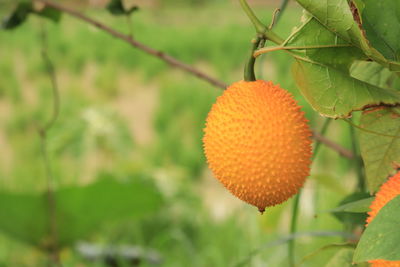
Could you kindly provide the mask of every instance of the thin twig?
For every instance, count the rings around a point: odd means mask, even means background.
[[[354,158],[354,154],[349,150],[330,140],[320,134],[320,133],[313,131],[313,138],[318,141],[322,143],[328,147],[334,150],[340,155],[347,158],[352,159]]]
[[[113,36],[124,41],[141,50],[149,54],[159,58],[164,61],[170,65],[184,70],[206,81],[215,86],[225,89],[227,86],[226,84],[193,67],[178,60],[162,52],[147,46],[140,42],[134,39],[129,36],[117,31],[106,25],[100,22],[90,18],[79,12],[73,9],[64,6],[57,3],[45,0],[35,0],[33,1],[41,2],[48,6],[56,9],[71,15],[84,21],[102,30],[107,32]]]
[[[283,0],[281,3],[281,4],[279,8],[280,12],[277,14],[275,22],[276,24],[279,21],[283,14],[288,4],[289,0]]]
[[[141,43],[130,37],[107,26],[100,22],[90,18],[83,14],[77,11],[70,8],[65,7],[57,3],[45,0],[33,0],[35,1],[44,3],[48,6],[66,13],[90,24],[110,34],[111,35],[128,43],[134,47],[139,49],[150,55],[157,57],[160,59],[173,66],[183,70],[201,79],[202,79],[219,88],[224,89],[228,86],[225,83],[214,78],[193,67],[186,64],[168,55],[163,52],[156,50]],[[353,158],[352,153],[347,150],[339,145],[325,138],[320,136],[318,133],[314,132],[314,139],[326,145],[332,149],[336,151],[341,155],[348,158]]]
[[[60,104],[58,88],[55,74],[54,67],[48,55],[47,48],[47,38],[45,26],[42,23],[41,28],[41,32],[40,36],[42,44],[42,58],[45,64],[46,70],[51,81],[52,86],[53,106],[53,110],[52,115],[48,122],[45,123],[43,127],[39,127],[38,131],[41,143],[41,151],[46,174],[46,189],[48,209],[49,228],[50,242],[47,248],[53,265],[60,266],[57,225],[56,212],[56,203],[54,193],[54,178],[48,153],[47,144],[47,134],[57,119],[59,114],[59,108]]]
[[[271,30],[275,24],[278,17],[278,13],[279,14],[281,10],[279,9],[275,9],[273,13],[271,21],[268,27],[269,30]]]

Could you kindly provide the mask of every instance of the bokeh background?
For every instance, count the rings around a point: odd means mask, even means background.
[[[202,149],[202,131],[207,113],[221,90],[138,50],[64,13],[58,24],[32,16],[20,27],[12,31],[0,30],[0,266],[45,266],[49,259],[36,240],[35,229],[46,226],[40,219],[40,207],[32,206],[22,198],[37,196],[46,191],[46,179],[37,127],[51,116],[52,101],[50,81],[41,54],[41,27],[45,27],[48,37],[48,53],[54,65],[61,98],[61,111],[55,126],[48,132],[48,146],[56,191],[71,193],[100,183],[83,194],[93,205],[84,210],[78,196],[68,203],[68,210],[72,215],[59,223],[67,241],[60,254],[63,266],[287,266],[287,246],[284,240],[288,236],[292,201],[267,209],[263,216],[253,207],[235,198],[217,182],[206,165]],[[194,66],[227,83],[242,79],[243,67],[248,55],[254,33],[253,27],[236,1],[218,0],[148,0],[127,2],[139,5],[140,10],[132,15],[133,38]],[[322,145],[301,199],[298,231],[304,233],[295,240],[297,261],[305,260],[302,266],[324,266],[335,251],[328,249],[311,257],[306,256],[324,245],[342,241],[343,237],[330,235],[344,230],[338,219],[327,212],[355,187],[355,176],[351,163]],[[314,129],[319,129],[324,121],[302,98],[291,76],[292,57],[279,51],[263,56],[257,63],[258,78],[271,80],[291,92],[302,106]],[[60,1],[127,34],[129,27],[125,18],[112,16],[103,8],[107,1]],[[302,9],[292,1],[274,29],[281,37],[287,37],[295,26],[300,24]],[[327,133],[327,137],[350,149],[348,125],[333,120]],[[266,24],[281,1],[249,1]],[[7,15],[15,4],[11,1],[0,0],[0,17]],[[317,237],[311,234],[316,231],[327,233]]]

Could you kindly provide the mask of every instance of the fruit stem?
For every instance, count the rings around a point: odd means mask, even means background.
[[[253,44],[249,58],[245,66],[244,71],[244,80],[247,81],[254,81],[256,80],[254,68],[255,63],[256,59],[253,54],[258,48],[262,39],[262,38],[258,36],[255,40],[252,41]]]
[[[261,43],[264,43],[266,39],[273,41],[274,43],[281,44],[284,40],[278,36],[274,33],[259,20],[250,7],[246,0],[239,0],[240,3],[244,11],[252,22],[257,33],[256,39],[252,41],[253,44],[249,58],[244,69],[244,80],[249,82],[256,80],[256,76],[254,72],[254,66],[256,59],[254,53],[259,47]]]
[[[255,28],[257,35],[255,40],[253,40],[253,44],[248,62],[246,64],[244,72],[244,81],[255,81],[256,79],[254,71],[255,60],[254,53],[259,47],[260,43],[264,43],[267,39],[279,45],[283,43],[284,40],[277,35],[273,32],[260,21],[255,14],[248,4],[246,0],[239,0],[240,4],[241,4],[242,8],[252,22]]]
[[[283,43],[285,39],[283,39],[276,34],[270,29],[263,24],[257,17],[248,4],[246,0],[239,0],[241,4],[242,8],[252,22],[258,35],[264,37],[262,38],[267,39],[279,45]]]

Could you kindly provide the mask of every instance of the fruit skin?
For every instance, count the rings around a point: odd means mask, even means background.
[[[262,212],[268,207],[284,202],[298,192],[309,175],[312,151],[310,138],[312,134],[301,108],[288,92],[270,82],[258,80],[253,82],[241,81],[234,83],[219,97],[209,113],[206,121],[205,134],[203,138],[204,149],[208,164],[214,175],[233,195],[246,202],[257,207]]]
[[[366,222],[366,226],[368,227],[369,223],[373,220],[383,206],[385,206],[387,203],[398,195],[400,195],[400,170],[398,173],[390,178],[382,185],[378,191],[374,200],[371,204],[370,209]],[[376,260],[369,261],[372,267],[400,267],[400,261]]]

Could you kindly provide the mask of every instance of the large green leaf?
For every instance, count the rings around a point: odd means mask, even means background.
[[[379,87],[354,78],[350,74],[350,68],[357,59],[359,61],[367,58],[360,49],[328,29],[313,17],[306,17],[304,23],[289,36],[284,45],[288,47],[311,47],[306,49],[291,50],[291,52],[297,59],[293,69],[296,82],[302,93],[313,108],[325,116],[337,118],[348,117],[352,111],[363,110],[365,107],[383,104],[396,104],[400,103],[400,95],[398,92]],[[355,67],[352,72],[353,76],[359,77],[364,76],[360,73],[359,68]],[[389,74],[385,73],[385,75],[391,76],[391,72],[386,69]]]
[[[298,29],[297,28],[285,42],[285,46],[301,47],[303,46],[314,47],[314,48],[296,50],[292,50],[295,54],[329,66],[336,67],[344,70],[348,70],[351,64],[357,59],[366,59],[366,57],[361,50],[330,31],[313,17],[307,17],[305,13],[305,21]],[[315,48],[316,46],[337,46],[335,47],[327,47]]]
[[[357,22],[354,20],[353,15],[347,0],[297,0],[298,3],[314,16],[314,17],[331,31],[349,43],[359,48],[370,58],[384,65],[390,69],[396,71],[400,71],[400,64],[397,62],[388,61],[379,51],[372,47],[371,47],[369,42],[364,35]]]
[[[377,57],[381,56],[379,52],[369,46],[367,41],[363,35],[357,23],[354,19],[347,0],[296,0],[301,5],[319,21],[328,28],[328,29],[336,34],[346,41],[362,49],[367,56],[373,55]]]
[[[397,167],[400,163],[400,138],[396,138],[393,136],[400,136],[400,108],[386,108],[380,109],[370,110],[362,114],[360,126],[370,131],[377,132],[373,133],[360,130],[359,133],[360,139],[360,148],[365,167],[368,187],[371,192],[375,191],[389,175],[394,174],[396,165]],[[393,137],[384,136],[375,133],[381,133]]]
[[[400,221],[400,195],[399,195],[387,203],[378,213],[363,233],[355,251],[353,259],[354,262],[363,262],[375,259],[381,259],[395,261],[400,260],[400,233],[399,229]]]
[[[398,76],[387,68],[375,62],[369,61],[357,61],[353,63],[350,69],[351,76],[355,78],[379,87],[392,89],[399,90],[400,88],[398,85],[400,80]]]
[[[19,194],[7,192],[0,192],[0,230],[15,238],[33,245],[43,246],[43,247],[47,245],[45,240],[49,230],[47,212],[47,208],[44,195],[30,194]]]
[[[161,206],[161,196],[154,186],[141,179],[137,179],[124,182],[119,182],[108,177],[105,177],[94,183],[83,187],[72,187],[64,188],[54,192],[56,213],[55,219],[57,232],[57,241],[60,246],[67,246],[97,230],[101,224],[114,220],[130,218],[137,219],[146,214],[154,212]],[[49,208],[46,193],[36,194],[21,194],[5,192],[0,192],[0,230],[13,237],[44,249],[50,245],[51,241],[49,226]]]
[[[365,30],[368,39],[372,46],[382,53],[388,59],[399,61],[400,57],[400,1],[388,0],[363,0],[362,19],[362,26]]]
[[[327,66],[304,61],[300,60],[296,60],[293,69],[293,74],[297,84],[303,94],[312,107],[324,116],[336,118],[350,117],[351,111],[362,110],[370,106],[378,106],[383,104],[394,105],[400,103],[400,95],[397,91],[381,88],[356,79],[344,72]]]

